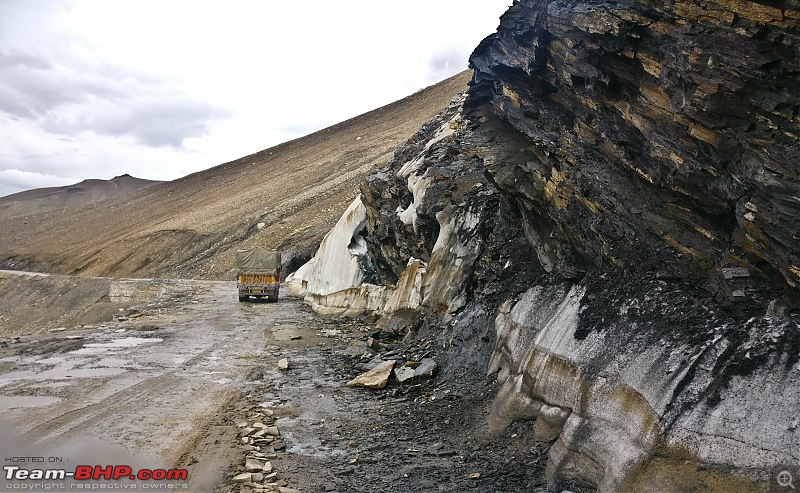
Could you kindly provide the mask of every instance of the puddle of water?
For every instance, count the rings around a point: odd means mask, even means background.
[[[59,398],[51,396],[0,396],[0,411],[5,411],[13,409],[28,408],[46,406],[60,402]]]
[[[34,370],[22,370],[0,375],[0,385],[17,380],[41,381],[48,380],[67,380],[77,378],[84,378],[114,376],[127,372],[122,368],[75,368],[75,364],[63,364],[42,372],[37,372]]]
[[[285,326],[278,327],[272,327],[272,333],[276,341],[280,341],[283,342],[293,340],[293,338],[298,338],[302,337],[301,332],[297,327]]]
[[[93,366],[102,367],[121,367],[129,365],[130,361],[124,359],[112,357],[105,357],[93,363]]]
[[[92,343],[86,344],[83,348],[70,352],[70,354],[85,355],[92,355],[101,354],[107,351],[112,351],[129,348],[148,343],[162,342],[164,339],[156,338],[125,337],[127,338],[116,339],[105,343]]]

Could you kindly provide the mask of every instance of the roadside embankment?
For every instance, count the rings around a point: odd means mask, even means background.
[[[191,280],[93,278],[55,275],[33,275],[3,271],[0,274],[0,339],[83,325],[91,325],[126,317],[136,317],[148,310],[156,311],[166,302],[192,297],[193,291]]]

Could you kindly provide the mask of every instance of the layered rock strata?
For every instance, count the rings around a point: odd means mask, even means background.
[[[666,277],[691,278],[707,282],[723,302],[734,295],[722,275],[723,267],[742,267],[759,280],[743,289],[747,298],[790,296],[796,306],[800,284],[800,145],[800,97],[798,20],[800,15],[796,2],[757,2],[721,0],[705,2],[591,2],[526,0],[517,3],[504,15],[497,33],[484,40],[470,58],[475,73],[466,106],[471,121],[496,118],[508,123],[529,142],[526,150],[514,162],[496,161],[486,163],[496,185],[519,205],[525,217],[526,231],[545,268],[554,269],[570,249],[592,266],[611,266],[632,272],[655,271]]]
[[[424,330],[434,332],[449,355],[444,371],[471,365],[496,375],[501,384],[490,421],[499,430],[513,420],[530,420],[537,439],[552,443],[547,470],[550,491],[576,486],[601,491],[767,491],[778,468],[800,463],[800,362],[800,79],[799,5],[789,2],[592,2],[523,0],[516,2],[503,17],[497,33],[484,40],[470,58],[475,75],[466,98],[423,127],[386,167],[369,177],[361,192],[365,220],[356,240],[378,286],[352,285],[338,310],[351,309],[366,293],[381,293],[368,310],[388,317],[414,309]],[[387,302],[401,292],[403,302]]]

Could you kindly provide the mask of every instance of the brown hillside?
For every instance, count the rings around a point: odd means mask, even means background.
[[[73,185],[34,189],[0,197],[0,218],[7,219],[12,217],[25,216],[68,208],[75,208],[91,203],[127,194],[163,182],[136,178],[126,174],[115,177],[110,180],[88,179]]]
[[[171,182],[165,182],[127,195],[89,204],[76,209],[46,212],[22,217],[0,216],[0,267],[37,270],[55,273],[126,277],[191,277],[217,279],[228,277],[232,271],[233,251],[238,248],[257,245],[284,249],[284,263],[312,254],[322,237],[357,194],[358,185],[372,168],[386,163],[397,146],[405,142],[420,126],[447,106],[453,96],[465,89],[470,74],[466,71],[396,102],[309,135]]]

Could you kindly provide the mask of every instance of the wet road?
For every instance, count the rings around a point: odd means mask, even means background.
[[[285,322],[297,319],[297,303],[289,300],[272,303],[238,303],[235,283],[193,281],[193,296],[161,312],[87,328],[30,336],[0,349],[0,415],[6,432],[1,438],[3,456],[21,455],[21,449],[37,456],[60,456],[66,461],[88,462],[92,458],[108,460],[110,456],[155,467],[174,467],[209,431],[226,405],[236,394],[249,369],[263,356],[267,344],[286,330]],[[200,457],[196,468],[214,475],[229,464],[224,449]]]

